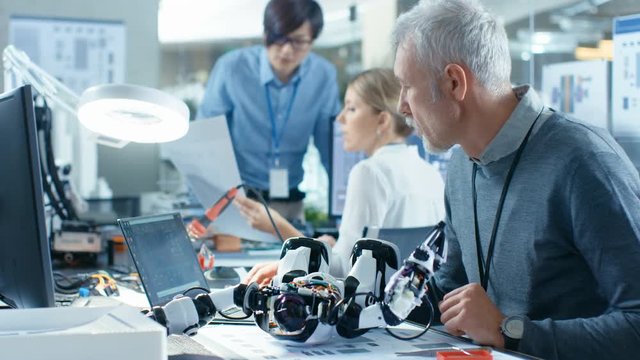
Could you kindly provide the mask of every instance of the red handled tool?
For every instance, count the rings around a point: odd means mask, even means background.
[[[196,234],[205,234],[208,226],[219,217],[222,212],[226,209],[236,196],[240,187],[243,185],[239,185],[234,187],[229,190],[218,199],[210,208],[205,211],[205,214],[193,220],[190,224],[190,226]]]

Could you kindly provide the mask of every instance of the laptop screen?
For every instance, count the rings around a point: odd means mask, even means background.
[[[130,252],[151,306],[161,306],[173,299],[175,295],[181,294],[186,290],[195,287],[210,289],[198,263],[197,258],[179,213],[166,214],[122,219],[118,220]]]

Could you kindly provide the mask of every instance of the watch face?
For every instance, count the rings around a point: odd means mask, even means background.
[[[523,335],[524,329],[524,321],[520,318],[508,318],[505,323],[504,330],[505,335],[511,338],[517,339],[521,339]]]

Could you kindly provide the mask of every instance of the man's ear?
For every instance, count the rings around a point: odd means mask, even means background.
[[[469,85],[468,82],[468,78],[464,68],[460,64],[451,63],[446,66],[444,70],[443,83],[444,81],[444,92],[449,94],[451,97],[457,101],[462,101],[465,99],[467,90]]]

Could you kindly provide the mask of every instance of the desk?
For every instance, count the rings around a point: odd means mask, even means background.
[[[416,359],[435,358],[436,351],[455,347],[464,348],[478,348],[464,339],[451,336],[436,328],[432,328],[425,334],[414,340],[404,341],[393,338],[382,329],[373,329],[361,336],[348,340],[337,335],[326,344],[295,346],[272,337],[254,324],[245,325],[211,324],[200,329],[197,335],[191,338],[184,336],[171,335],[167,340],[169,360],[190,360],[237,359],[299,359],[311,357],[362,359],[371,360],[371,358],[400,359]],[[121,296],[103,299],[112,301],[116,299],[136,307],[148,307],[145,295],[121,286]],[[522,355],[493,350],[493,355],[495,360],[506,359],[528,359]],[[401,336],[410,336],[422,328],[406,323],[401,325]]]
[[[251,267],[258,263],[280,260],[281,248],[277,249],[261,250],[246,250],[239,252],[214,252],[215,258],[215,266],[224,267]]]
[[[295,346],[276,339],[264,332],[256,326],[244,325],[209,325],[202,328],[192,339],[212,354],[224,359],[302,359],[311,357],[328,359],[341,358],[370,360],[374,358],[395,359],[416,359],[435,358],[437,351],[454,347],[466,349],[479,347],[459,338],[454,337],[438,330],[432,329],[419,338],[408,341],[399,340],[392,337],[382,329],[373,329],[361,336],[351,339],[347,339],[337,336],[328,343],[311,346],[307,345]],[[517,354],[493,350],[493,356],[495,360],[510,359],[528,359]],[[402,329],[394,330],[404,336],[409,336],[419,329],[412,325],[401,325]]]
[[[346,339],[336,335],[329,343],[312,346],[292,346],[269,335],[254,324],[245,325],[211,324],[200,329],[197,335],[191,338],[173,335],[168,338],[168,352],[171,359],[243,359],[298,359],[312,357],[362,359],[371,360],[372,357],[390,359],[435,358],[435,354],[438,349],[457,347],[464,348],[476,348],[477,346],[463,339],[451,336],[440,329],[433,328],[417,339],[404,341],[393,338],[382,329],[373,329],[361,336],[353,339]],[[146,298],[142,299],[131,290],[123,289],[120,299],[132,305],[138,305],[125,300],[136,299],[146,303]],[[525,359],[529,357],[493,350],[494,359]],[[409,336],[422,328],[405,323],[401,325],[402,336]],[[196,354],[204,357],[186,357],[187,354]]]
[[[299,359],[308,357],[343,358],[357,359],[386,358],[416,359],[435,358],[436,351],[454,347],[473,348],[477,346],[463,340],[433,329],[417,339],[404,341],[393,338],[382,329],[374,329],[359,337],[347,340],[336,335],[329,343],[312,346],[294,346],[274,338],[254,325],[244,325],[214,324],[203,327],[195,337],[191,338],[179,336],[171,336],[168,340],[168,351],[171,360],[231,358],[236,359]],[[147,307],[146,300],[143,295],[121,287],[121,297],[115,298],[136,306]],[[256,259],[250,251],[244,254],[232,253],[218,253],[237,266],[248,259],[256,263]],[[516,359],[525,357],[499,351],[493,351],[494,359]],[[279,256],[279,252],[263,253],[262,259],[271,260]],[[416,327],[412,329],[403,329],[402,331],[415,331]],[[135,301],[130,303],[132,296]],[[406,333],[402,336],[412,335]]]

